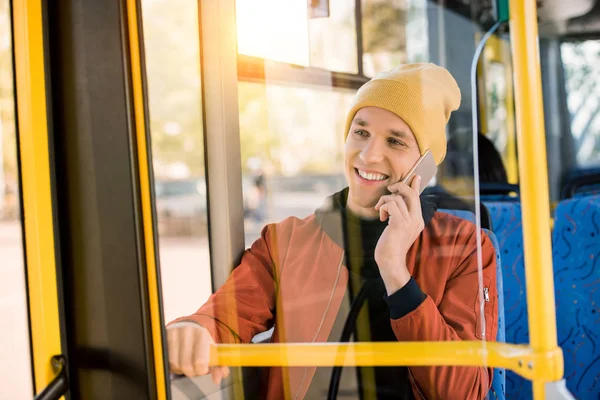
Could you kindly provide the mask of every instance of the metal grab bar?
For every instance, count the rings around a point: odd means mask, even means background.
[[[44,390],[35,396],[34,400],[58,400],[67,393],[69,388],[68,383],[66,367],[66,358],[62,355],[58,355],[51,358],[51,362],[56,376]]]

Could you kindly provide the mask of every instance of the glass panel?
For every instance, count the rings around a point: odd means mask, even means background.
[[[344,0],[327,0],[320,3],[329,3],[329,16],[326,18],[309,18],[310,62],[311,66],[339,72],[358,73],[355,6],[354,1]]]
[[[240,117],[240,130],[242,161],[244,180],[244,202],[246,213],[246,242],[248,246],[257,239],[264,224],[280,220],[291,215],[303,218],[322,205],[324,194],[342,189],[345,185],[343,170],[343,136],[334,134],[343,129],[345,115],[343,111],[349,107],[353,96],[353,91],[328,87],[299,87],[283,85],[240,82],[238,86]],[[312,152],[299,152],[298,148],[310,148]]]
[[[514,184],[518,183],[518,172],[516,156],[516,138],[512,79],[513,75],[509,39],[507,35],[503,36],[493,35],[489,39],[482,57],[482,66],[479,77],[479,86],[485,90],[485,100],[480,102],[480,114],[485,118],[480,118],[481,123],[480,132],[487,137],[481,139],[480,151],[485,151],[483,146],[487,145],[489,139],[502,158],[498,166],[499,170],[494,172],[492,166],[487,162],[491,159],[483,153],[480,161],[487,169],[486,173],[481,173],[480,178],[482,182],[510,183]]]
[[[395,0],[391,1],[371,0],[362,0],[362,21],[363,43],[364,50],[363,57],[364,74],[370,77],[378,73],[392,68],[400,64],[408,62],[425,62],[429,60],[428,47],[427,0]]]
[[[319,17],[320,13],[315,13],[313,18],[309,18],[311,8],[311,4],[305,0],[236,0],[238,43],[239,52],[243,54],[287,63],[321,68],[341,72],[358,73],[357,62],[356,31],[354,1],[338,0],[320,1],[328,12],[327,17]]]
[[[567,90],[567,98],[569,111],[571,115],[571,131],[574,141],[577,164],[582,167],[600,166],[600,118],[598,118],[600,107],[600,71],[598,66],[600,61],[600,41],[595,40],[562,44],[562,60],[564,64]]]
[[[9,322],[0,331],[0,383],[2,397],[13,399],[32,399],[33,390],[29,333],[24,255],[21,220],[19,178],[17,154],[16,125],[14,103],[13,69],[10,8],[8,0],[0,0],[0,252],[3,261],[0,265],[0,320]]]
[[[288,82],[266,66],[263,81],[239,81],[238,92],[242,166],[244,178],[243,196],[248,218],[245,225],[247,251],[226,282],[196,311],[183,318],[196,324],[180,325],[179,359],[189,375],[205,375],[203,356],[212,343],[308,343],[450,341],[460,340],[493,341],[498,337],[498,298],[496,250],[475,214],[481,208],[474,198],[475,191],[469,72],[472,53],[475,49],[477,25],[466,15],[436,7],[420,16],[447,21],[440,35],[426,34],[428,59],[447,66],[447,70],[432,66],[404,66],[389,77],[368,85],[363,92],[373,94],[372,99],[358,98],[358,109],[351,109],[356,93],[333,85],[336,80],[326,74],[311,81],[290,78]],[[236,368],[222,385],[249,398],[325,398],[339,376],[338,394],[340,398],[416,398],[420,390],[424,398],[482,398],[489,392],[491,369],[485,368],[346,367],[341,369],[328,367]],[[446,153],[447,137],[458,137],[466,170],[446,170],[445,162],[436,170]],[[418,170],[428,190],[419,197],[420,187],[411,188],[402,182],[428,149],[433,159],[423,158]],[[259,30],[267,21],[290,19],[291,12],[273,4],[267,19],[240,23]],[[397,53],[407,51],[404,39],[401,47],[388,46],[389,60],[379,68],[402,66]],[[240,50],[244,39],[261,48],[271,48],[271,42],[240,34]],[[220,391],[204,376],[194,382],[209,394]],[[292,47],[296,40],[286,39],[286,29],[274,30],[270,35]],[[381,1],[385,10],[405,10],[406,3]],[[248,12],[238,0],[238,17]],[[223,370],[214,368],[211,375],[218,380]],[[353,38],[341,35],[335,39],[340,43]]]
[[[150,124],[158,220],[160,261],[162,278],[164,317],[167,322],[181,315],[195,311],[196,305],[205,301],[211,293],[210,259],[207,232],[207,205],[204,158],[200,71],[198,4],[196,0],[143,0],[142,4],[145,56],[149,95]]]

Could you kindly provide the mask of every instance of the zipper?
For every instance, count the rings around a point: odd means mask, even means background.
[[[489,292],[489,288],[488,287],[484,287],[483,289],[484,301],[486,302],[490,302]]]
[[[336,278],[330,298],[323,316],[319,326],[315,335],[311,343],[315,342],[320,332],[325,320],[335,294],[335,290],[339,281],[341,271],[343,264],[345,252],[343,250],[341,259],[338,266],[338,269]],[[308,369],[309,368],[305,367],[304,372],[303,378],[293,399],[297,400],[299,395],[303,388],[307,373]]]
[[[427,400],[421,389],[414,378],[414,377],[410,368],[411,367],[407,367],[409,374],[409,378],[413,385],[416,389],[419,395],[422,400]]]

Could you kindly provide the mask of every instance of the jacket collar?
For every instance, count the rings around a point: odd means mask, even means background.
[[[322,206],[315,211],[315,217],[316,221],[329,237],[340,247],[344,249],[344,236],[342,220],[342,211],[339,206],[337,200],[337,196],[345,196],[344,200],[347,200],[348,190],[348,186],[341,191],[334,194],[326,198]],[[422,214],[426,228],[431,221],[437,209],[437,206],[432,197],[428,195],[420,195]]]

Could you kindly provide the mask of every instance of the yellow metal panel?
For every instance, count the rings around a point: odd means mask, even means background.
[[[538,39],[537,10],[536,0],[510,0],[510,26],[515,74],[515,97],[518,146],[520,165],[520,176],[523,223],[526,282],[531,346],[537,352],[543,353],[557,348],[557,339],[553,276],[551,251],[550,220],[545,134]],[[534,383],[534,394],[536,399],[544,398],[543,381],[552,380],[545,376],[543,380]],[[563,360],[556,367],[562,378]]]
[[[514,93],[513,70],[511,61],[510,48],[509,44],[502,41],[502,52],[507,63],[506,76],[507,89],[506,96],[506,107],[507,113],[506,122],[508,138],[506,158],[506,167],[508,182],[512,184],[518,184],[518,167],[516,143],[515,139],[516,135],[515,128],[514,101]]]
[[[236,366],[329,366],[335,365],[356,366],[485,366],[507,368],[528,379],[558,380],[563,372],[556,365],[562,363],[562,352],[558,348],[545,353],[535,352],[530,346],[492,342],[470,341],[450,341],[446,342],[366,342],[337,344],[333,343],[305,344],[307,343],[212,345],[211,365]]]
[[[42,4],[40,0],[22,0],[13,2],[16,80],[21,167],[21,176],[23,192],[24,220],[31,334],[35,386],[38,393],[54,378],[50,360],[53,355],[61,354],[60,332],[54,240],[46,104],[42,17]]]
[[[136,0],[127,0],[127,8],[128,26],[133,94],[137,143],[137,151],[139,166],[140,193],[142,208],[148,287],[154,356],[155,375],[157,388],[157,399],[166,399],[165,375],[162,342],[162,335],[156,263],[153,224],[149,175],[145,115],[139,36],[137,19],[138,13]]]
[[[513,84],[513,73],[510,50],[510,45],[508,41],[501,38],[496,35],[491,35],[485,48],[483,60],[479,67],[480,71],[483,63],[495,62],[502,64],[505,69],[506,89],[505,97],[506,119],[504,124],[506,128],[507,140],[507,144],[506,149],[502,149],[501,153],[506,169],[508,182],[514,184],[518,183],[518,172],[516,150],[516,142],[514,124],[515,124],[514,115]],[[487,112],[485,81],[482,80],[480,84],[480,94],[481,98],[480,103],[480,130],[486,134],[488,133],[486,112]],[[483,74],[483,79],[489,78]]]

